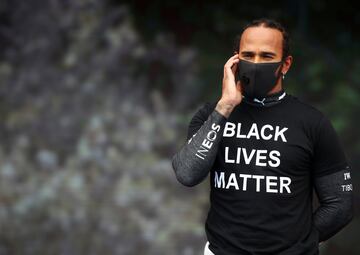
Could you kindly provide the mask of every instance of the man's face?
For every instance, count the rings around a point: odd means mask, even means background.
[[[250,61],[256,63],[273,62],[277,62],[281,61],[282,55],[282,47],[283,37],[281,32],[276,29],[263,27],[251,27],[246,29],[243,33],[241,37],[239,51],[239,58],[245,60]]]

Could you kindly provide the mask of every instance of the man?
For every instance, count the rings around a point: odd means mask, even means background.
[[[283,81],[293,61],[289,51],[289,36],[283,26],[273,20],[261,19],[252,22],[246,26],[238,39],[237,52],[225,63],[221,98],[216,102],[206,103],[193,117],[189,125],[187,141],[179,151],[173,156],[172,165],[179,182],[190,187],[198,184],[204,180],[210,171],[210,209],[206,220],[205,229],[207,238],[204,253],[220,255],[269,254],[293,255],[302,254],[310,255],[319,254],[319,243],[329,239],[350,222],[353,216],[353,201],[350,169],[341,144],[330,121],[323,113],[286,92],[283,86]],[[312,209],[312,194],[313,187],[321,204],[314,213]]]

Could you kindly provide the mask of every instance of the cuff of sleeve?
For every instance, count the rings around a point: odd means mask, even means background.
[[[214,109],[211,115],[217,120],[220,121],[225,122],[227,121],[227,117],[226,117],[219,112],[215,109]]]

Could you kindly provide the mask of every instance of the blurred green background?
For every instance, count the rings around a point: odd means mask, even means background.
[[[286,25],[292,37],[292,52],[294,63],[285,80],[285,90],[323,111],[332,121],[344,146],[352,168],[356,214],[351,224],[321,246],[321,255],[345,254],[350,255],[360,254],[359,229],[359,197],[360,135],[359,131],[360,79],[359,36],[360,14],[351,1],[299,1],[153,1],[77,0],[0,0],[0,254],[180,254],[189,255],[202,254],[206,239],[204,223],[209,205],[209,179],[190,189],[178,183],[171,167],[171,157],[185,142],[188,123],[195,112],[207,101],[220,98],[223,66],[233,52],[234,39],[244,24],[256,18],[267,17],[276,19]]]

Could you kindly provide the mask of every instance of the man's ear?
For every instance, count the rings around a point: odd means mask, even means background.
[[[284,59],[281,72],[285,75],[287,73],[291,66],[293,59],[294,58],[290,55],[288,56]]]

